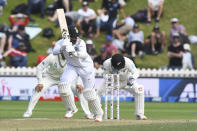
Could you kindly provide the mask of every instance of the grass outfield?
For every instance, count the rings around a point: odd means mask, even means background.
[[[124,131],[128,131],[132,129],[132,131],[145,131],[149,130],[154,131],[173,131],[177,130],[182,131],[196,131],[197,127],[197,112],[196,103],[146,103],[145,113],[149,120],[145,121],[139,121],[135,120],[135,115],[133,114],[134,110],[134,105],[132,101],[132,103],[124,102],[120,103],[120,119],[122,119],[118,121],[114,120],[105,120],[100,123],[93,122],[92,120],[85,120],[78,101],[76,106],[79,108],[79,112],[71,119],[64,119],[65,110],[62,102],[44,102],[42,101],[38,103],[33,113],[32,118],[23,119],[22,116],[27,107],[28,103],[27,101],[0,101],[0,131],[18,131],[22,130],[35,131],[33,130],[40,131],[63,131],[67,130],[74,131],[93,131],[91,130],[100,131],[98,130],[107,131],[112,131],[110,130],[116,131],[120,130]]]

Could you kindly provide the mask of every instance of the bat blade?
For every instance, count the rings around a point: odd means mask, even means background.
[[[70,39],[67,23],[65,17],[64,10],[62,9],[57,9],[58,20],[62,35],[62,38],[67,41],[70,41]]]

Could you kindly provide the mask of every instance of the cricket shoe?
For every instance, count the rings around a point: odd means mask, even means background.
[[[72,110],[67,111],[64,117],[65,118],[70,118],[79,110],[77,109],[73,111],[70,111]]]
[[[136,120],[147,120],[148,118],[146,116],[142,115],[136,115]]]
[[[24,118],[28,118],[32,116],[32,112],[25,112],[23,115]]]
[[[88,114],[84,116],[86,117],[84,118],[89,119],[94,119],[94,115],[92,114]]]
[[[104,115],[96,115],[95,118],[95,122],[102,122],[102,116]]]

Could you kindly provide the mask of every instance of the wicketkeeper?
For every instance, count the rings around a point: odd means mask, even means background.
[[[139,120],[147,120],[147,118],[144,114],[144,89],[143,85],[139,85],[136,81],[139,75],[139,73],[133,62],[133,61],[126,57],[124,57],[120,54],[116,54],[112,56],[112,58],[107,59],[104,63],[104,75],[107,74],[119,74],[119,79],[120,89],[123,89],[129,92],[134,95],[135,99],[135,109],[136,119]],[[97,90],[98,95],[101,97],[105,92],[105,83],[103,83]]]
[[[60,77],[65,69],[66,67],[66,61],[63,55],[62,54],[56,55],[51,54],[45,58],[37,67],[37,75],[38,83],[32,96],[28,106],[27,110],[24,114],[23,117],[30,117],[32,116],[32,112],[36,104],[43,93],[45,91],[49,88],[56,85],[59,85],[60,81]],[[64,117],[67,118],[69,118],[73,116],[72,109],[74,108],[77,113],[77,109],[78,110],[74,102],[74,97],[73,92],[77,95],[79,99],[81,106],[87,119],[92,119],[93,117],[89,110],[87,101],[85,99],[83,96],[82,91],[82,83],[80,77],[77,77],[71,84],[71,89],[72,87],[73,93],[70,88],[69,91],[71,91],[66,93],[61,91],[61,89],[59,89],[59,92],[61,97],[64,104],[67,109],[67,111]]]
[[[95,121],[99,122],[102,121],[103,111],[101,107],[100,101],[98,97],[94,88],[95,86],[95,73],[92,59],[91,58],[88,54],[86,49],[86,45],[84,41],[78,37],[79,35],[78,30],[73,26],[69,26],[68,28],[70,37],[70,41],[67,41],[63,39],[59,40],[56,44],[52,53],[56,55],[61,53],[62,52],[67,61],[65,70],[64,71],[60,79],[61,83],[59,85],[60,89],[62,89],[61,91],[66,93],[70,92],[71,83],[79,76],[81,77],[84,87],[83,92],[82,90],[83,95],[88,102],[89,106],[90,106],[95,118]],[[72,108],[73,113],[75,113],[75,108]]]

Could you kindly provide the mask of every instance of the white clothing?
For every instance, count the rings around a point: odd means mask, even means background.
[[[69,64],[75,67],[86,67],[90,65],[91,64],[93,64],[93,62],[91,58],[88,54],[86,48],[86,44],[83,39],[78,38],[76,42],[77,43],[73,45],[75,49],[76,53],[77,51],[78,56],[76,56],[70,57],[68,53],[67,54],[65,53],[64,55],[66,59]],[[53,54],[55,55],[60,54],[60,49],[62,46],[63,44],[64,46],[64,40],[62,39],[58,41],[57,42],[53,50]]]
[[[153,6],[155,11],[157,11],[159,8],[160,3],[164,1],[165,0],[147,0],[149,1],[147,2]]]
[[[124,21],[125,21],[125,25],[128,25],[132,27],[132,29],[135,23],[134,19],[133,19],[130,17],[126,17]]]
[[[60,78],[63,72],[67,67],[65,66],[66,60],[63,60],[61,56],[59,55],[55,55],[51,54],[45,58],[37,67],[37,74],[38,84],[43,84],[43,88],[41,92],[37,92],[35,91],[32,96],[28,107],[27,112],[32,112],[36,104],[41,96],[47,89],[60,83]],[[79,97],[80,102],[85,115],[87,115],[91,114],[89,110],[87,102],[83,96],[83,94],[79,92],[76,91],[76,85],[82,85],[82,83],[80,77],[77,77],[71,84],[71,88],[75,95]],[[61,65],[60,63],[61,61]]]
[[[89,18],[97,14],[95,12],[93,9],[88,8],[87,11],[82,10],[84,9],[80,9],[79,8],[78,13],[85,18]]]
[[[126,4],[125,0],[118,0],[118,1],[121,6],[125,6]]]
[[[133,94],[135,98],[135,114],[138,115],[144,115],[144,89],[143,85],[141,85],[137,84],[136,80],[139,76],[139,73],[133,62],[133,61],[126,57],[124,57],[125,61],[125,67],[119,71],[114,69],[113,68],[111,64],[111,58],[107,59],[104,63],[103,65],[104,67],[104,74],[119,74],[119,80],[120,78],[119,85],[120,83],[120,88],[125,90]],[[101,97],[105,92],[105,83],[104,83],[99,87],[97,89],[97,95]]]
[[[113,42],[113,46],[114,44],[118,49],[123,50],[124,50],[124,41],[122,40],[117,39],[113,39],[112,44]]]
[[[130,31],[128,37],[128,39],[129,43],[134,41],[138,41],[142,43],[144,43],[144,35],[143,31],[140,31],[135,33],[132,31]]]
[[[37,73],[38,84],[42,84],[43,82],[43,78],[46,77],[42,75],[45,75],[49,76],[51,77],[55,79],[55,80],[59,80],[61,75],[66,67],[65,64],[66,64],[66,60],[63,60],[61,55],[60,54],[56,56],[52,54],[51,54],[45,58],[37,67],[37,68],[36,72],[37,71],[36,75]],[[64,67],[59,66],[61,65]],[[44,70],[44,74],[43,72]]]
[[[75,23],[79,20],[80,21],[84,20],[83,19],[83,16],[82,16],[76,11],[69,11],[71,12],[66,12],[65,15],[66,16],[71,18],[74,24]]]
[[[94,69],[93,62],[91,58],[88,54],[86,50],[86,45],[84,41],[78,38],[76,42],[73,46],[75,50],[73,57],[68,54],[67,50],[63,50],[64,55],[67,61],[66,68],[63,73],[60,79],[61,83],[67,84],[69,87],[69,84],[79,76],[80,76],[83,82],[83,89],[84,87],[83,94],[84,96],[91,108],[95,117],[96,122],[98,120],[96,119],[101,117],[101,119],[103,114],[100,102],[97,97],[94,87],[95,87],[95,74]],[[54,48],[54,54],[58,54],[59,51],[60,53],[60,49],[64,42],[65,41],[61,40],[57,42]]]
[[[84,88],[94,88],[95,81],[94,70],[93,62],[91,58],[88,54],[86,49],[86,45],[84,41],[82,39],[78,38],[76,42],[73,46],[74,46],[76,53],[77,51],[78,56],[74,56],[70,57],[68,53],[64,53],[64,57],[66,58],[67,62],[66,67],[67,65],[67,67],[62,75],[60,79],[61,82],[72,83],[72,81],[76,79],[77,76],[80,76],[83,82]],[[60,49],[61,47],[64,43],[64,42],[61,38],[56,44],[54,48],[53,53],[56,54],[60,53]]]
[[[126,57],[124,57],[125,61],[125,67],[122,69],[118,71],[116,71],[116,70],[112,68],[111,62],[111,58],[107,59],[103,64],[104,68],[104,74],[113,73],[118,73],[120,76],[120,81],[127,81],[129,77],[130,78],[131,78],[135,80],[139,77],[139,72],[135,66],[133,62],[133,61]]]
[[[185,52],[184,54],[183,52],[182,65],[183,67],[181,68],[185,69],[190,68],[188,69],[193,69],[192,59],[192,55],[191,52]]]

